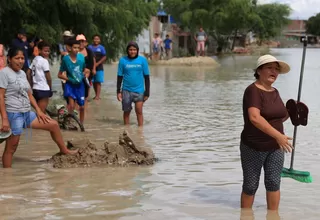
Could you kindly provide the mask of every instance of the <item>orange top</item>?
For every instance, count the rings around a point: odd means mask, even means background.
[[[0,70],[4,68],[5,66],[6,68],[6,63],[5,60],[6,62],[4,51],[4,47],[1,43],[0,46]]]

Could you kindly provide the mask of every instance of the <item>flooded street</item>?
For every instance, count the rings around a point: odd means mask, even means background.
[[[156,219],[214,219],[221,220],[240,219],[241,215],[239,204],[242,176],[239,152],[240,134],[243,126],[242,111],[242,96],[245,88],[254,81],[253,70],[258,57],[246,56],[229,56],[218,60],[222,67],[217,68],[179,67],[169,67],[151,66],[151,95],[144,108],[145,124],[143,131],[137,129],[135,114],[131,118],[130,135],[139,145],[151,147],[159,160],[155,165],[147,167],[113,168],[102,166],[93,168],[55,169],[39,161],[47,159],[58,151],[49,134],[43,131],[29,130],[23,134],[13,164],[13,169],[0,169],[0,219],[121,219],[125,220]],[[305,127],[299,127],[296,146],[295,169],[310,171],[315,181],[311,184],[305,184],[289,179],[282,179],[282,197],[279,211],[281,219],[291,220],[306,219],[315,220],[320,218],[320,212],[316,203],[320,195],[318,160],[320,152],[320,117],[319,113],[320,105],[320,63],[318,57],[320,50],[308,49],[307,53],[304,79],[301,100],[309,106],[309,124]],[[106,140],[117,141],[120,133],[123,129],[121,105],[116,98],[116,65],[106,65],[103,100],[90,102],[85,123],[86,133],[63,132],[65,140],[76,138],[88,138],[101,146]],[[273,49],[272,54],[290,64],[292,69],[289,74],[280,75],[275,85],[284,101],[297,98],[298,86],[302,53],[302,49]],[[271,215],[267,216],[264,185],[262,176],[254,207],[254,219],[279,219]],[[61,90],[60,80],[56,79],[57,65],[52,70],[55,90]],[[293,127],[289,119],[285,124],[286,135],[293,136]],[[290,154],[287,154],[285,164],[287,168],[290,163]],[[0,144],[1,155],[5,144]],[[250,215],[241,219],[253,219]]]

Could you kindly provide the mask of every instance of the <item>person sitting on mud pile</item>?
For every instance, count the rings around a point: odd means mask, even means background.
[[[12,158],[19,144],[20,136],[22,133],[24,128],[29,128],[45,130],[50,132],[52,138],[59,148],[61,153],[66,154],[74,154],[78,151],[72,151],[67,148],[64,142],[58,123],[54,120],[53,120],[42,112],[32,94],[32,90],[27,79],[26,74],[22,69],[25,63],[24,53],[23,49],[17,48],[11,48],[8,52],[8,57],[9,65],[0,71],[0,110],[2,122],[2,125],[0,129],[1,132],[11,132],[12,134],[6,141],[5,149],[2,158],[2,163],[4,168],[10,168],[12,165]],[[31,104],[37,112],[31,111]]]

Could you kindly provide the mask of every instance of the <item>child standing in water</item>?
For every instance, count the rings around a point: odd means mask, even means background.
[[[47,107],[50,100],[49,99],[52,95],[52,82],[51,78],[49,62],[48,61],[50,53],[50,45],[44,41],[40,41],[37,46],[39,53],[33,60],[27,72],[27,77],[31,87],[33,90],[33,95],[39,107],[44,114]]]
[[[154,37],[152,41],[153,54],[153,58],[152,59],[156,61],[160,59],[160,55],[162,47],[162,43],[163,43],[161,38],[160,37],[159,33],[155,33]]]
[[[67,41],[67,45],[68,55],[64,56],[61,63],[60,70],[58,74],[58,78],[66,80],[64,91],[64,96],[68,101],[68,110],[70,114],[73,114],[75,109],[75,103],[79,104],[80,116],[80,121],[83,125],[84,120],[85,96],[85,83],[84,81],[85,73],[90,71],[86,69],[85,58],[83,54],[79,53],[80,42],[73,38]],[[67,75],[64,75],[63,72],[67,72]]]
[[[167,33],[166,38],[163,42],[165,46],[166,59],[167,58],[168,60],[171,56],[172,46],[172,40],[171,40],[169,35]]]
[[[143,126],[143,103],[149,98],[150,92],[150,86],[149,69],[147,60],[144,56],[139,56],[139,48],[136,42],[130,42],[127,47],[127,53],[128,55],[121,58],[118,65],[117,90],[117,99],[122,102],[123,118],[125,125],[129,125],[130,121],[130,115],[132,108],[132,103],[135,103],[135,110],[138,122],[138,126]]]
[[[88,46],[89,49],[94,52],[95,58],[95,62],[96,60],[95,67],[95,72],[93,72],[93,76],[92,80],[95,93],[94,101],[95,100],[99,100],[101,95],[101,85],[104,81],[104,71],[103,64],[107,58],[106,55],[106,51],[104,47],[100,44],[101,42],[100,36],[99,35],[95,35],[93,38],[93,44]]]

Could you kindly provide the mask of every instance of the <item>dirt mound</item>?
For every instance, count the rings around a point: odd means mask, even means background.
[[[174,58],[167,60],[151,61],[151,64],[162,65],[180,65],[195,66],[199,65],[206,66],[219,66],[220,64],[211,57],[204,57],[200,56],[198,57],[188,57]]]
[[[119,143],[110,143],[106,141],[101,148],[97,148],[97,146],[88,139],[76,140],[68,141],[68,148],[72,149],[77,148],[79,149],[78,153],[74,155],[65,155],[58,153],[53,156],[47,162],[52,163],[54,168],[64,168],[83,167],[87,167],[95,165],[104,164],[120,166],[137,165],[150,165],[154,163],[156,159],[153,152],[150,148],[140,147],[136,146],[125,130],[119,137]]]

